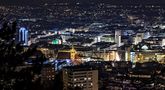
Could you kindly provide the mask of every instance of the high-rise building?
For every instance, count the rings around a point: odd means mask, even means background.
[[[115,33],[115,42],[117,45],[117,47],[120,47],[121,45],[121,30],[116,30]]]
[[[63,90],[73,90],[77,88],[79,88],[81,90],[98,90],[98,70],[94,70],[90,68],[84,66],[80,67],[82,66],[76,66],[78,67],[74,67],[64,68],[63,71],[63,78],[64,86]]]
[[[41,71],[41,80],[42,82],[52,80],[56,79],[55,78],[55,67],[52,65],[46,64],[48,65],[44,65]]]
[[[40,73],[41,79],[41,84],[42,84],[44,89],[51,88],[53,87],[55,78],[57,78],[55,76],[56,74],[54,65],[50,64],[44,64],[41,70],[41,75]]]
[[[19,29],[19,43],[20,41],[21,45],[26,46],[28,46],[28,30],[26,28],[22,27]]]

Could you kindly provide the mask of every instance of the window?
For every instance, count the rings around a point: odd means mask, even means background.
[[[91,86],[93,86],[93,83],[91,83]]]

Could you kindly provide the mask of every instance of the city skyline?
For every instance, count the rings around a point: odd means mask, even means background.
[[[34,0],[0,0],[0,90],[75,90],[165,90],[165,13],[165,0]]]

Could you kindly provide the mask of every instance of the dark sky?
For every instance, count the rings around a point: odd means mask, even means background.
[[[87,3],[91,2],[98,3],[102,2],[116,4],[165,4],[165,0],[0,0],[0,4],[3,5],[43,5],[41,4],[46,3],[61,2],[71,2],[69,3],[80,2]]]

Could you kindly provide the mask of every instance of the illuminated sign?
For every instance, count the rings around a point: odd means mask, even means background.
[[[62,41],[58,39],[56,39],[52,41],[52,44],[62,44]]]

